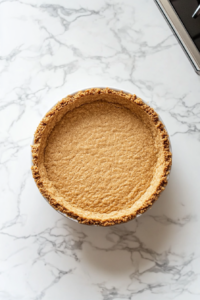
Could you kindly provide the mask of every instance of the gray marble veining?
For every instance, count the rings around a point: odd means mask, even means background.
[[[0,39],[0,197],[0,300],[21,299],[80,299],[111,300],[120,299],[155,300],[165,299],[192,300],[200,299],[200,241],[199,237],[200,217],[200,78],[195,73],[153,1],[149,0],[91,1],[38,0],[10,1],[1,0],[0,5],[0,18],[1,22]],[[30,171],[30,146],[35,129],[44,113],[61,98],[74,91],[89,86],[111,86],[137,94],[155,108],[164,121],[170,134],[173,150],[173,168],[168,186],[156,204],[141,217],[126,224],[105,228],[84,226],[68,220],[57,213],[45,202],[36,187]]]

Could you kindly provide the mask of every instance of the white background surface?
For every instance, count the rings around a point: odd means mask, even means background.
[[[146,300],[175,299],[179,300],[200,299],[200,240],[199,236],[200,220],[200,78],[195,73],[154,2],[150,0],[93,1],[89,0],[80,1],[54,0],[32,1],[6,1],[0,0],[0,177],[0,300],[20,299],[37,300],[41,299],[100,300],[129,299]],[[44,200],[37,189],[30,171],[30,146],[34,132],[41,118],[51,106],[71,92],[90,86],[112,86],[135,93],[153,106],[162,117],[170,134],[173,150],[173,167],[169,184],[157,203],[141,217],[126,224],[109,228],[96,228],[77,224],[63,217],[53,210]]]

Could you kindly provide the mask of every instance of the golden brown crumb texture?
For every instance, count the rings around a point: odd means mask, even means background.
[[[66,97],[56,104],[41,121],[35,133],[32,149],[33,164],[31,169],[35,181],[41,193],[55,209],[77,220],[81,224],[108,226],[126,222],[134,218],[139,214],[143,213],[153,204],[167,184],[167,177],[170,171],[172,160],[168,135],[156,112],[135,95],[127,94],[122,91],[117,91],[110,89],[91,88]],[[142,196],[144,192],[150,185],[156,163],[155,158],[157,154],[153,146],[154,141],[149,131],[141,126],[142,118],[132,118],[132,113],[128,105],[136,107],[136,112],[140,111],[148,117],[158,137],[163,157],[162,168],[158,176],[157,184],[152,193],[148,192],[144,201],[134,205]],[[95,168],[94,177],[88,175],[88,170],[93,168],[93,160]],[[92,149],[93,137],[98,140],[97,145]],[[113,167],[113,162],[117,158],[117,166]],[[145,143],[146,147],[140,152],[141,146]],[[137,158],[145,162],[143,165],[138,162]],[[116,121],[119,125],[117,129],[113,125]],[[58,199],[67,199],[68,205],[64,202]],[[117,98],[122,99],[121,104],[117,103]],[[131,186],[131,182],[134,178],[134,187]],[[64,112],[61,118],[59,118],[60,112]],[[132,155],[131,148],[137,154]],[[138,170],[133,172],[133,165]],[[48,185],[46,177],[51,181]],[[88,116],[90,123],[86,124]],[[123,108],[123,101],[127,104]],[[81,127],[82,121],[85,127]],[[134,129],[138,133],[134,135]],[[119,107],[121,109],[118,117]],[[110,136],[109,142],[109,131],[111,131]],[[69,183],[65,187],[65,182]],[[60,191],[57,195],[55,191]]]

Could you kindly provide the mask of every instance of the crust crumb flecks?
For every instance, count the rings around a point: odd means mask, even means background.
[[[160,120],[156,112],[139,98],[134,95],[124,93],[123,91],[116,91],[108,88],[104,89],[97,88],[93,88],[83,91],[81,91],[73,95],[70,95],[59,102],[47,113],[40,123],[35,133],[34,139],[34,143],[32,146],[32,156],[33,160],[32,173],[36,183],[41,193],[55,209],[67,215],[72,218],[77,219],[79,223],[94,225],[108,226],[123,223],[135,218],[136,215],[144,213],[157,199],[162,190],[164,190],[167,183],[167,177],[170,171],[172,160],[172,156],[169,147],[170,146],[168,136],[163,124]],[[49,138],[51,133],[47,134],[48,129],[52,126],[51,131],[60,119],[56,120],[61,112],[73,112],[73,109],[82,105],[88,102],[90,98],[94,98],[94,102],[105,98],[107,102],[110,96],[112,99],[111,103],[116,103],[118,98],[127,103],[125,106],[132,105],[148,116],[150,121],[154,124],[155,128],[160,140],[164,161],[162,169],[162,173],[159,177],[154,191],[147,196],[149,197],[139,204],[141,205],[134,204],[132,210],[130,208],[122,212],[113,212],[112,209],[107,213],[103,213],[102,216],[93,212],[91,207],[91,213],[85,213],[73,206],[73,198],[72,201],[72,205],[67,205],[66,202],[59,201],[56,195],[49,189],[43,168],[44,170],[45,162],[42,163],[42,158],[44,161],[45,138]],[[123,102],[119,104],[123,106]],[[46,168],[48,174],[48,167],[47,169]],[[53,123],[55,119],[55,124]]]

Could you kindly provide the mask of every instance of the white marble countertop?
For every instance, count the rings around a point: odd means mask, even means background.
[[[158,300],[163,299],[192,300],[200,299],[200,240],[199,236],[200,220],[200,79],[193,69],[155,4],[152,0],[137,0],[101,1],[37,0],[8,1],[0,0],[0,183],[0,300],[52,300],[56,299],[85,300],[113,300],[117,299]],[[41,196],[32,178],[30,170],[30,146],[34,132],[41,118],[52,105],[65,96],[75,90],[79,90],[91,86],[112,86],[135,93],[153,106],[163,119],[169,131],[173,149],[173,167],[169,184],[157,203],[141,217],[126,224],[107,228],[90,227],[78,224],[63,217],[51,208]]]

